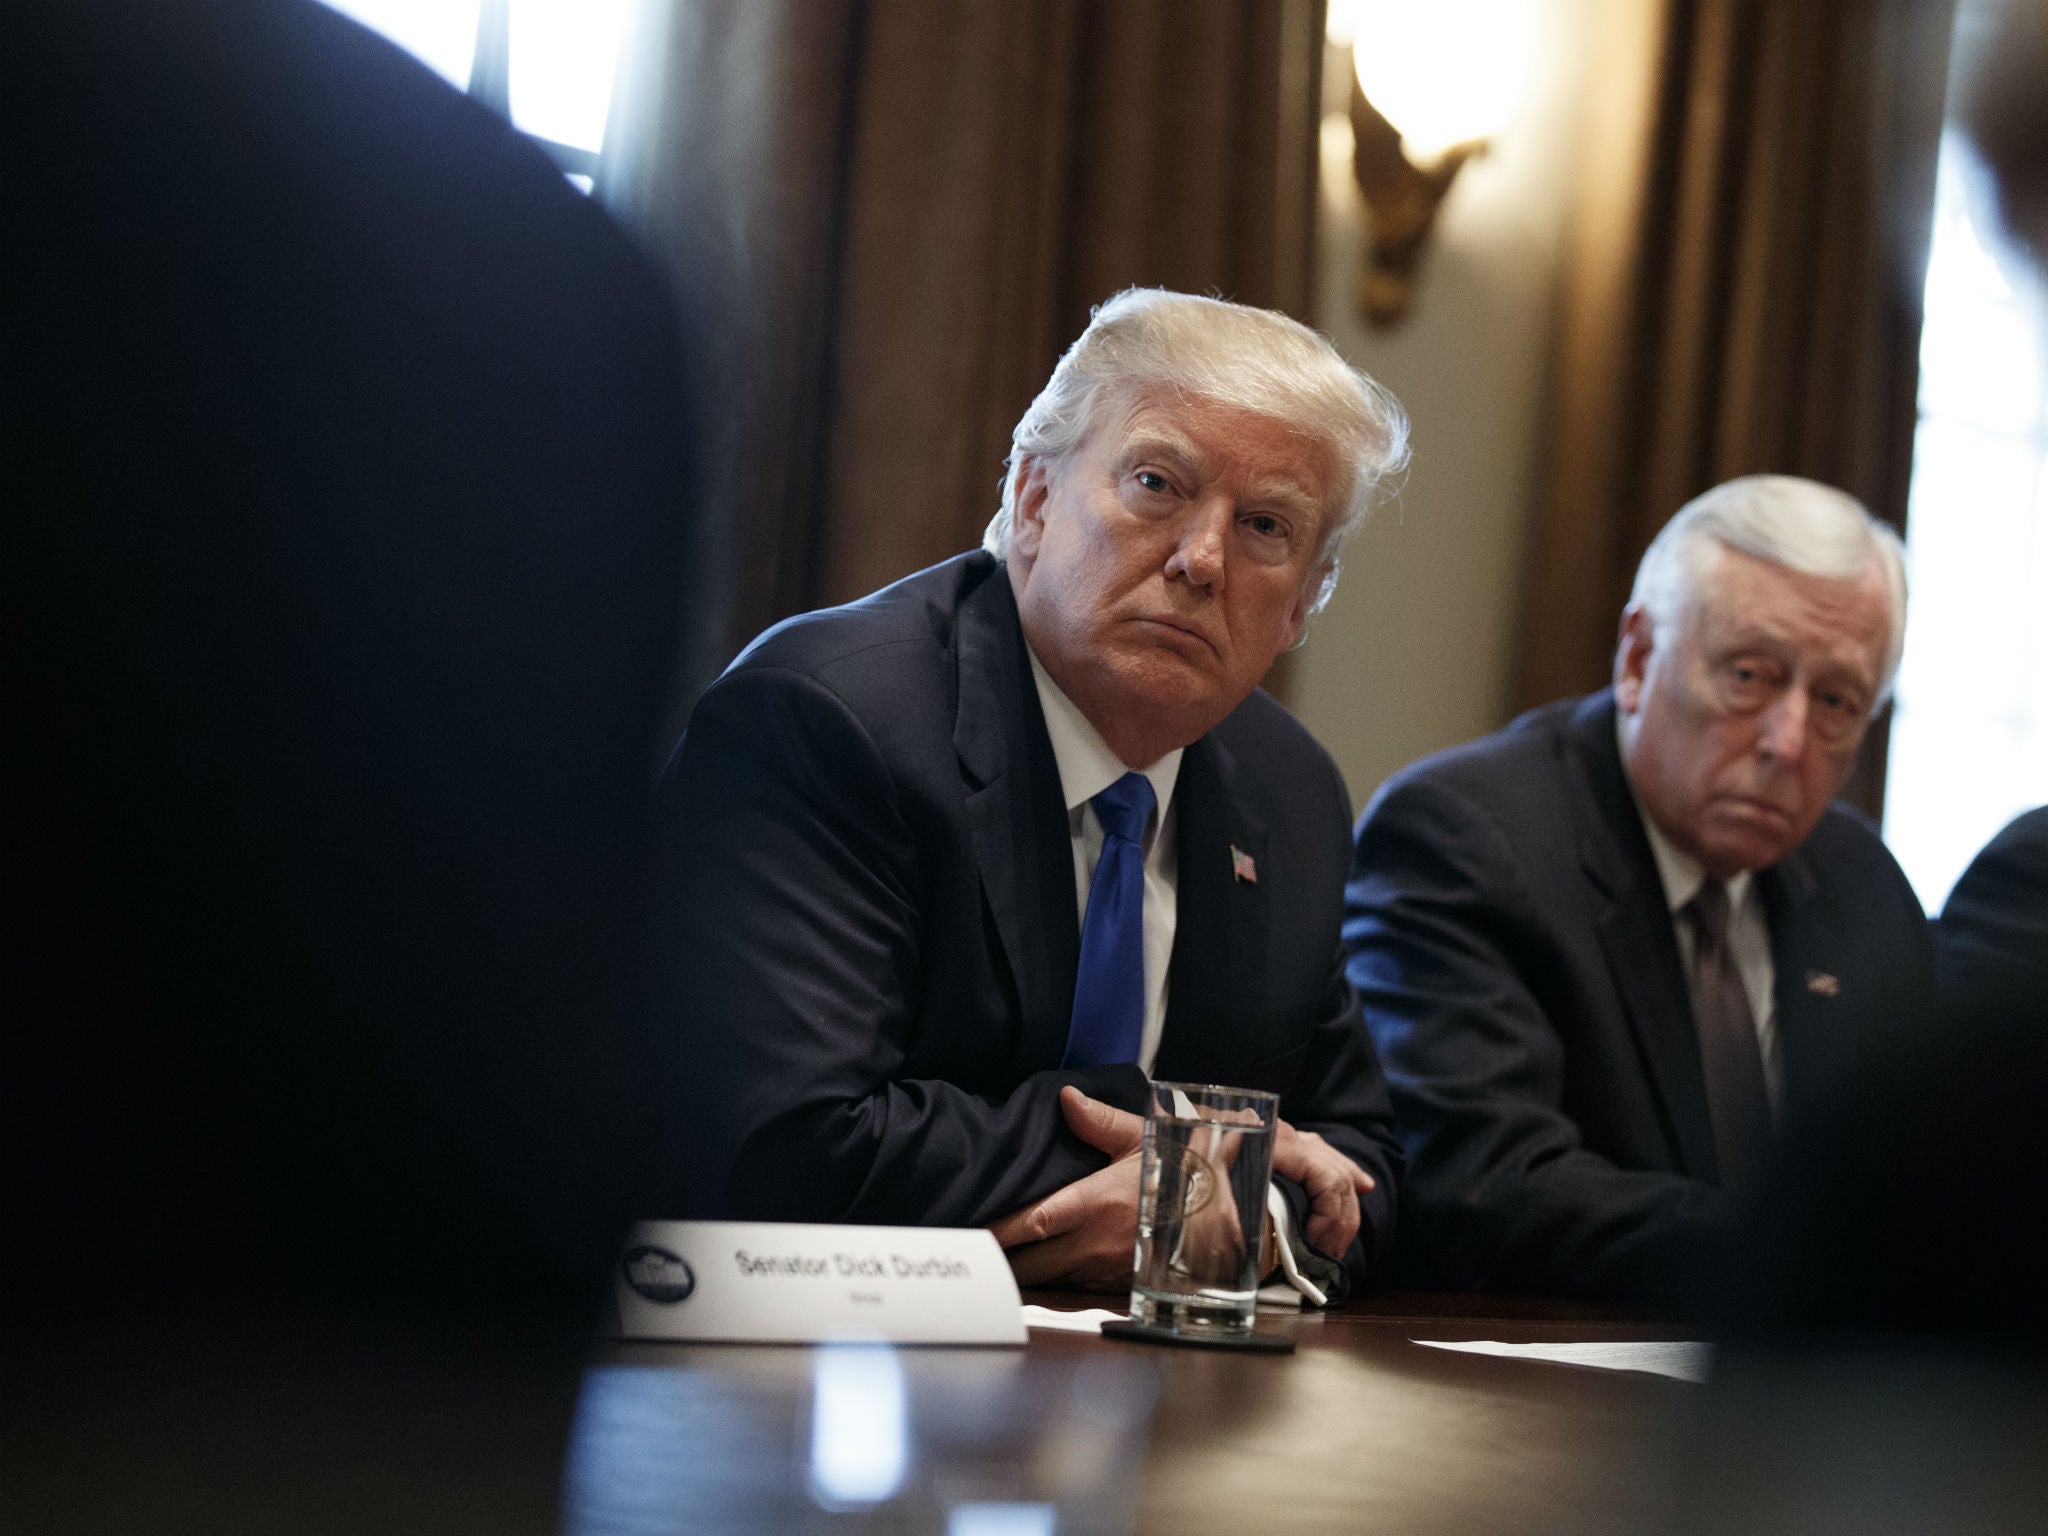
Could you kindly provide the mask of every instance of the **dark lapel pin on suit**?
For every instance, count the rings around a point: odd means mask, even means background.
[[[1233,844],[1230,848],[1233,874],[1235,880],[1256,885],[1258,878],[1256,864],[1253,858]]]
[[[1808,971],[1806,986],[1809,992],[1820,996],[1833,998],[1838,995],[1841,989],[1840,981],[1835,975],[1817,971]]]

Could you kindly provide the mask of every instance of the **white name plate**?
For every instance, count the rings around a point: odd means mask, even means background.
[[[986,1229],[672,1221],[640,1223],[631,1233],[615,1271],[616,1337],[641,1340],[800,1343],[870,1339],[902,1344],[1023,1345],[1026,1341],[1019,1292],[998,1244]]]

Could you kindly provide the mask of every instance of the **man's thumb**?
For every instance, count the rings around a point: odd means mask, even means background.
[[[1061,1090],[1060,1103],[1063,1117],[1074,1134],[1087,1144],[1117,1159],[1136,1151],[1142,1145],[1143,1121],[1139,1116],[1093,1099],[1074,1086],[1068,1085]]]

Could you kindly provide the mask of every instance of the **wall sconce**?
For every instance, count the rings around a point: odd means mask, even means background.
[[[1533,0],[1332,0],[1328,37],[1333,46],[1350,42],[1353,60],[1349,113],[1353,136],[1353,170],[1369,212],[1369,243],[1359,287],[1359,306],[1370,324],[1385,327],[1409,311],[1421,254],[1448,188],[1467,161],[1483,153],[1518,105],[1534,40]]]

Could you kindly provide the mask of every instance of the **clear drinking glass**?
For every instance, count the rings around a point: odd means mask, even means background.
[[[1187,1334],[1244,1335],[1252,1330],[1278,1099],[1271,1093],[1209,1085],[1157,1082],[1152,1087],[1143,1140],[1138,1236],[1130,1314],[1134,1321]]]

